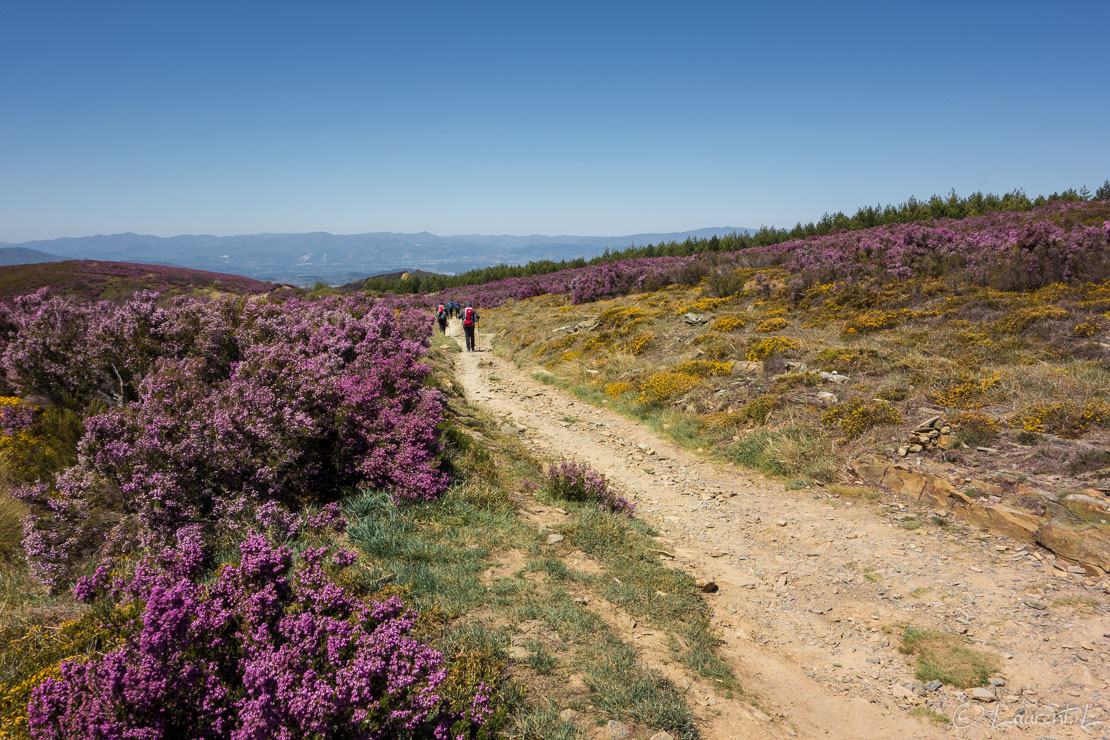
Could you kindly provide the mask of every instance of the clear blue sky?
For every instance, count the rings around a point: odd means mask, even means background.
[[[115,232],[228,234],[273,231],[622,234],[716,226],[790,225],[832,211],[948,191],[1025,189],[1031,194],[1100,183],[1110,175],[1110,2],[905,3],[577,2],[528,3],[318,2],[68,2],[0,0],[0,242]]]

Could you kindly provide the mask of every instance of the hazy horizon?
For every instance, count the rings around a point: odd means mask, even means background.
[[[675,229],[607,234],[542,233],[538,232],[507,234],[503,233],[475,232],[463,233],[438,233],[425,230],[417,231],[402,231],[380,230],[353,232],[335,232],[319,229],[296,232],[284,232],[266,231],[230,234],[216,234],[204,232],[157,234],[148,232],[122,231],[107,233],[67,234],[56,236],[25,240],[18,242],[0,239],[0,243],[9,246],[21,246],[28,243],[99,237],[124,236],[130,235],[168,239],[179,237],[211,237],[221,239],[252,236],[321,234],[340,237],[358,236],[370,234],[415,235],[428,234],[432,236],[448,238],[476,236],[525,238],[532,237],[558,238],[563,237],[588,237],[615,238],[662,234],[682,234],[695,231],[735,229],[742,232],[753,227],[724,225],[720,226],[709,225],[692,227],[687,229]]]

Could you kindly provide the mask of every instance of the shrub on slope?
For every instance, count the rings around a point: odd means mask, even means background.
[[[257,505],[272,500],[295,509],[305,501],[326,500],[360,481],[390,491],[399,499],[436,498],[447,481],[439,466],[438,429],[444,409],[439,392],[423,387],[430,369],[421,360],[431,329],[427,317],[359,297],[309,303],[259,304],[183,301],[169,309],[156,309],[149,293],[117,308],[109,304],[83,305],[40,296],[19,303],[13,312],[15,331],[2,356],[12,384],[25,394],[40,394],[76,405],[108,401],[114,406],[87,419],[77,464],[54,477],[12,492],[32,509],[25,523],[25,549],[36,572],[47,584],[58,585],[90,552],[121,553],[162,543],[180,527],[199,522],[208,534],[239,529]],[[61,315],[88,330],[74,333]]]
[[[457,714],[448,710],[438,688],[446,676],[443,656],[412,635],[417,616],[396,597],[367,603],[333,580],[328,570],[342,570],[355,561],[353,552],[308,547],[295,559],[289,547],[275,546],[262,535],[251,535],[240,546],[240,561],[221,569],[210,583],[199,581],[205,557],[196,528],[182,528],[178,547],[142,561],[131,578],[85,580],[78,593],[87,600],[114,595],[135,614],[122,646],[87,660],[71,659],[34,689],[29,708],[31,734],[42,739],[81,737],[170,737],[187,728],[191,738],[297,738],[315,736],[341,738],[464,738],[490,718],[489,693],[481,684],[467,711]]]

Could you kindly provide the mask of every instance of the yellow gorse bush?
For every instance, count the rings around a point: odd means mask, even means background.
[[[896,327],[905,319],[909,312],[903,309],[895,311],[880,311],[864,313],[854,317],[846,322],[843,330],[844,334],[872,333]]]
[[[780,317],[766,319],[756,327],[756,331],[761,332],[772,332],[781,330],[789,326],[789,322],[785,319]]]
[[[626,381],[618,381],[607,384],[604,388],[604,392],[609,396],[613,398],[617,398],[635,390],[635,386],[631,383]]]
[[[617,306],[605,309],[598,316],[598,326],[603,328],[618,329],[622,328],[627,330],[632,326],[636,326],[648,321],[650,316],[655,315],[659,311],[649,311],[639,306],[633,305]]]
[[[765,394],[757,397],[744,406],[739,415],[742,419],[751,421],[761,425],[766,424],[769,416],[779,402],[779,397],[772,394]]]
[[[984,398],[991,390],[1000,384],[1001,378],[1000,374],[995,373],[984,378],[978,379],[961,378],[930,397],[933,402],[945,407],[971,410],[981,408],[984,404]]]
[[[586,353],[591,353],[595,351],[605,349],[608,343],[608,335],[598,335],[600,336],[589,337],[583,345],[582,350]]]
[[[661,372],[652,375],[646,380],[641,388],[641,395],[636,399],[640,403],[661,403],[682,395],[696,388],[702,380],[694,375],[676,372]]]
[[[726,340],[725,335],[713,332],[709,332],[695,336],[691,341],[691,346],[700,346]]]
[[[838,428],[845,437],[853,438],[876,426],[902,423],[901,413],[892,404],[882,399],[853,399],[835,405],[822,416],[822,423]]]
[[[718,318],[711,323],[709,328],[713,331],[720,332],[731,332],[736,330],[745,326],[745,322],[742,318],[733,316],[723,316]]]
[[[1093,320],[1080,323],[1074,327],[1072,333],[1074,336],[1084,338],[1093,336],[1101,331],[1102,328],[1098,322]]]
[[[1040,404],[1021,411],[1011,416],[1008,423],[1012,427],[1033,433],[1053,433],[1065,437],[1080,437],[1092,427],[1106,427],[1110,422],[1110,408],[1106,401],[1100,399],[1086,402],[1083,406],[1072,402],[1066,402],[1055,404]]]
[[[971,347],[988,345],[993,342],[986,334],[972,329],[964,329],[953,333],[951,336],[951,343],[960,347]]]
[[[1046,305],[1041,305],[1016,309],[995,321],[992,326],[997,332],[1005,334],[1019,334],[1023,332],[1035,323],[1044,320],[1062,320],[1067,318],[1069,314],[1067,310],[1056,306]]]
[[[720,298],[703,297],[687,303],[680,305],[676,312],[677,316],[690,312],[699,312],[710,311],[727,304],[733,300],[732,296]]]
[[[783,352],[792,351],[797,349],[801,346],[797,341],[777,336],[772,336],[753,342],[748,348],[746,354],[746,360],[754,362],[761,361],[775,354]]]
[[[676,372],[700,377],[721,376],[727,376],[731,374],[734,363],[730,362],[723,362],[704,360],[692,360],[680,364],[675,369]]]
[[[971,411],[956,414],[950,418],[951,427],[956,431],[957,437],[964,441],[971,440],[976,444],[981,444],[998,437],[1001,429],[1000,424],[987,414]]]
[[[628,348],[631,355],[639,355],[644,351],[654,338],[654,334],[647,332],[629,341]]]

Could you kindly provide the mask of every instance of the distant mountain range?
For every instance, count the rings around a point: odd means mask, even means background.
[[[650,233],[621,236],[471,235],[440,236],[426,232],[411,234],[385,232],[345,235],[325,233],[257,234],[233,236],[189,235],[161,237],[130,233],[67,238],[0,245],[0,255],[44,256],[32,262],[66,259],[105,260],[176,266],[238,274],[269,281],[305,285],[320,281],[336,285],[372,275],[401,270],[420,269],[442,273],[454,273],[501,263],[517,264],[546,259],[559,260],[595,256],[609,249],[620,249],[630,246],[753,231],[743,227],[713,227],[674,233]]]

